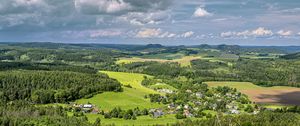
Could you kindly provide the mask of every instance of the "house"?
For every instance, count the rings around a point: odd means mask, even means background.
[[[187,93],[192,93],[192,90],[186,90]]]
[[[189,109],[189,105],[185,104],[187,105],[184,105],[184,109]]]
[[[197,101],[193,103],[198,106],[202,105],[203,104],[199,101]]]
[[[204,95],[202,93],[198,92],[194,94],[197,96],[195,97],[202,98],[203,98]]]
[[[232,110],[229,110],[231,114],[239,114],[240,112],[239,111],[235,109],[230,109]]]
[[[259,111],[254,111],[253,114],[255,115],[259,113]]]
[[[170,109],[174,109],[176,107],[174,103],[172,103],[168,105],[169,110]]]
[[[179,106],[178,106],[177,105],[176,110],[179,110],[183,107]]]
[[[192,117],[193,115],[188,111],[190,110],[184,110],[183,115],[185,115],[187,117]]]
[[[90,109],[94,107],[93,106],[92,104],[84,104],[82,108]]]
[[[164,111],[163,113],[162,109],[151,109],[150,108],[149,113],[152,113],[153,117],[153,118],[157,118],[163,116],[164,115]]]

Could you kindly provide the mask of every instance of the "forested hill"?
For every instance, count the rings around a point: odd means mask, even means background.
[[[300,59],[300,52],[296,53],[290,54],[280,57],[282,58],[287,59]]]

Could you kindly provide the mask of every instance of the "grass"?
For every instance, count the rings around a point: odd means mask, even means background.
[[[121,58],[115,63],[120,64],[127,64],[135,62],[145,62],[150,61],[163,62],[161,63],[166,62],[175,62],[179,63],[182,67],[190,66],[191,64],[190,62],[193,60],[199,59],[202,57],[200,56],[185,56],[179,59],[168,60],[166,59],[148,59],[135,57],[131,58]]]
[[[265,87],[261,87],[253,84],[249,82],[204,82],[210,87],[226,86],[233,87],[231,88],[236,88],[238,90],[243,90],[256,89],[260,89]]]
[[[251,89],[259,90],[274,89],[294,89],[293,87],[281,86],[265,87],[258,86],[253,84],[254,83],[246,82],[204,82],[210,87],[226,86],[233,87],[231,88],[236,88],[238,90],[253,90]]]
[[[144,74],[126,73],[122,72],[118,72],[100,71],[103,73],[107,74],[112,78],[116,79],[122,83],[123,85],[127,85],[129,84],[133,87],[131,88],[123,87],[124,91],[122,92],[105,92],[101,94],[98,94],[88,99],[80,99],[76,101],[77,103],[82,104],[87,103],[91,103],[95,105],[99,108],[106,111],[112,109],[116,107],[120,107],[123,109],[132,109],[138,107],[141,109],[144,108],[158,108],[163,106],[162,104],[152,103],[148,100],[150,99],[145,99],[144,96],[148,94],[159,93],[151,89],[145,87],[141,85],[141,83],[144,78],[144,76],[146,76],[151,77],[149,76]]]
[[[95,122],[96,119],[99,118],[101,119],[101,124],[104,125],[108,125],[113,124],[117,126],[132,125],[157,125],[155,124],[162,125],[171,124],[184,120],[179,120],[175,118],[175,115],[166,115],[160,118],[153,118],[149,116],[139,116],[138,115],[137,120],[132,120],[118,119],[114,118],[110,119],[106,119],[102,116],[104,115],[91,114],[87,114],[87,116],[89,120],[91,123]]]
[[[144,99],[144,95],[152,93],[158,93],[151,89],[145,87],[141,85],[141,83],[145,76],[152,77],[144,74],[118,72],[102,71],[100,72],[105,73],[110,77],[118,80],[124,85],[131,84],[132,88],[123,87],[125,91],[121,92],[107,92],[100,94],[88,99],[81,99],[76,101],[79,103],[85,103],[89,102],[96,105],[96,106],[105,111],[113,109],[115,107],[120,107],[123,109],[132,109],[138,107],[141,109],[144,108],[159,108],[164,106],[162,104],[152,103],[148,99]],[[96,119],[99,118],[101,119],[101,125],[109,125],[113,124],[117,126],[126,125],[157,125],[155,124],[163,125],[175,123],[179,121],[184,121],[182,120],[175,119],[175,115],[166,115],[160,118],[154,119],[149,116],[141,116],[137,117],[137,120],[128,120],[112,118],[113,119],[104,119],[103,115],[95,114],[90,114],[86,114],[86,115],[91,123],[95,122]]]

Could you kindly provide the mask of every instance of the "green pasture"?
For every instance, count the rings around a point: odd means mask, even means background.
[[[141,85],[141,83],[144,78],[144,76],[146,76],[150,77],[150,76],[142,74],[130,73],[118,72],[100,71],[103,73],[107,74],[112,78],[116,79],[122,83],[124,85],[131,85],[132,87],[133,88],[128,88],[123,86],[124,91],[122,92],[105,92],[101,94],[96,95],[91,98],[85,99],[80,99],[75,102],[82,104],[87,103],[91,103],[95,105],[99,108],[103,110],[110,110],[116,107],[120,107],[123,109],[132,109],[137,107],[142,108],[158,108],[163,106],[162,104],[152,103],[148,100],[150,99],[145,99],[144,96],[148,94],[159,93],[151,89],[147,88]]]

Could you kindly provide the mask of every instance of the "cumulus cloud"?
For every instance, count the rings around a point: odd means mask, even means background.
[[[126,14],[130,12],[147,12],[153,10],[163,10],[167,9],[170,4],[171,4],[171,0],[146,0],[148,1],[140,0],[75,0],[75,7],[78,11],[83,13],[86,14],[98,15],[99,14]]]
[[[194,35],[194,32],[192,31],[187,31],[189,32],[184,32],[186,33],[181,34],[181,37],[186,38],[188,38]]]
[[[272,31],[267,29],[263,27],[259,27],[258,29],[252,31],[252,35],[259,36],[269,36],[273,35],[273,32]]]
[[[164,31],[159,28],[155,29],[154,27],[154,29],[150,28],[146,28],[139,30],[135,36],[137,38],[173,38],[177,37],[177,34],[166,31]]]
[[[143,29],[139,31],[136,35],[137,38],[147,38],[160,37],[158,36],[162,33],[161,29],[151,29],[145,28],[147,29]]]
[[[278,35],[283,36],[288,36],[292,35],[293,32],[291,31],[287,31],[281,30],[277,32]]]
[[[122,21],[128,22],[133,25],[139,25],[154,24],[159,24],[166,20],[170,19],[170,16],[167,11],[158,11],[154,12],[150,12],[146,13],[142,12],[131,12],[125,15],[118,17],[119,20]]]
[[[225,38],[236,37],[245,37],[243,38],[252,37],[265,37],[272,36],[274,33],[270,30],[263,27],[259,27],[259,28],[252,30],[247,30],[239,32],[232,31],[224,32],[221,33],[220,36]]]
[[[198,9],[197,7],[193,15],[195,17],[202,17],[211,16],[212,14],[207,11],[203,8],[202,7],[198,7]]]
[[[132,9],[132,5],[131,7],[130,3],[127,3],[122,0],[75,0],[75,8],[81,12],[83,13],[90,14],[98,14],[109,13],[107,14],[117,13],[125,11],[128,11]]]

